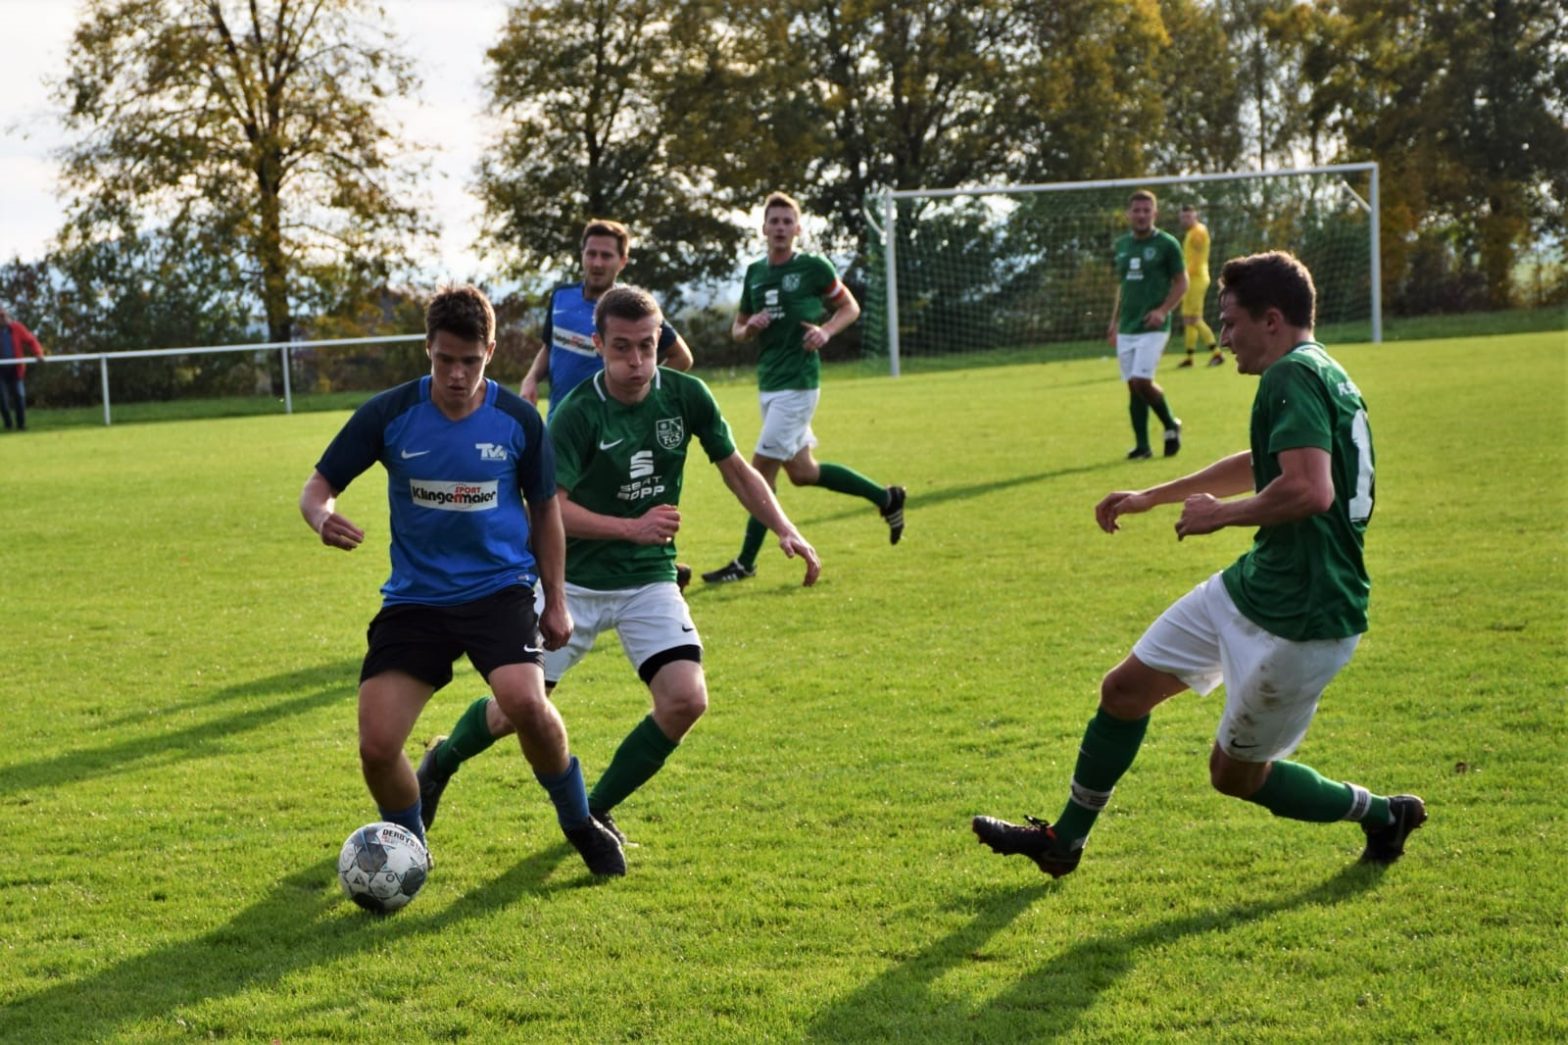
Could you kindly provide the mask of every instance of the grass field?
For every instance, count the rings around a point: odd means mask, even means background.
[[[871,508],[820,491],[784,489],[781,500],[825,556],[823,583],[801,591],[797,566],[769,549],[755,581],[691,594],[707,647],[712,709],[660,776],[616,812],[639,846],[626,879],[595,885],[559,836],[546,800],[510,747],[468,764],[448,791],[432,839],[437,869],[413,906],[386,920],[366,916],[339,895],[332,863],[348,831],[374,817],[356,767],[353,692],[364,635],[386,568],[383,478],[368,473],[339,505],[371,533],[353,556],[323,549],[296,516],[295,496],[344,412],[57,429],[0,438],[0,579],[7,630],[0,796],[0,1041],[381,1039],[739,1041],[1344,1040],[1547,1041],[1568,1039],[1568,773],[1568,354],[1562,332],[1336,349],[1369,400],[1380,470],[1367,554],[1374,581],[1372,631],[1330,691],[1299,757],[1330,776],[1425,796],[1432,816],[1402,862],[1383,872],[1357,866],[1358,829],[1288,822],[1209,790],[1205,763],[1220,699],[1182,696],[1162,708],[1076,874],[1057,882],[978,847],[967,827],[973,813],[1057,815],[1099,678],[1166,604],[1247,547],[1244,531],[1175,542],[1173,509],[1134,519],[1114,538],[1093,527],[1091,505],[1108,489],[1158,481],[1243,446],[1254,379],[1203,369],[1161,375],[1187,436],[1181,458],[1129,464],[1123,390],[1108,360],[830,381],[818,419],[822,455],[910,487],[909,533],[895,549]],[[602,643],[556,693],[591,779],[644,710],[646,695],[614,643]],[[700,570],[726,562],[739,544],[742,517],[711,468],[692,465],[679,548]],[[482,691],[467,665],[427,709],[409,751]],[[756,435],[754,392],[738,382],[716,389],[744,448]]]

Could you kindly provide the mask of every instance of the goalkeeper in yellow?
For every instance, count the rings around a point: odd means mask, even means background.
[[[1180,303],[1186,353],[1178,368],[1194,367],[1195,351],[1200,334],[1211,354],[1207,365],[1212,367],[1224,364],[1223,353],[1212,330],[1204,321],[1203,314],[1205,296],[1210,283],[1209,263],[1210,243],[1209,231],[1199,218],[1196,208],[1189,203],[1181,207],[1180,221],[1184,231],[1182,242],[1185,267],[1188,278],[1188,288]]]

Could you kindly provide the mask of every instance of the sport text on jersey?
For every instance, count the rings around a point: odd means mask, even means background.
[[[498,481],[471,482],[410,479],[410,492],[413,503],[417,506],[447,511],[470,512],[494,510],[498,505]]]
[[[655,474],[652,451],[642,450],[634,453],[629,460],[629,482],[622,483],[616,494],[617,499],[630,502],[635,502],[664,493],[666,488],[660,476]]]

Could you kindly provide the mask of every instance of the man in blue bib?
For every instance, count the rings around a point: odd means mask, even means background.
[[[427,347],[432,373],[377,395],[358,409],[325,451],[300,496],[300,512],[325,545],[351,551],[362,543],[365,532],[335,510],[336,499],[356,477],[379,461],[388,473],[392,573],[382,588],[383,606],[370,625],[358,696],[359,746],[363,776],[382,817],[424,838],[418,784],[403,747],[428,698],[452,679],[452,662],[465,653],[484,678],[519,735],[523,754],[555,804],[561,828],[595,874],[624,875],[625,858],[617,838],[590,817],[580,764],[569,752],[566,729],[544,688],[542,653],[565,645],[573,628],[564,593],[564,528],[556,500],[554,453],[536,409],[483,375],[495,349],[493,308],[483,294],[471,286],[439,291],[426,310]],[[543,606],[536,616],[534,587],[542,588]]]

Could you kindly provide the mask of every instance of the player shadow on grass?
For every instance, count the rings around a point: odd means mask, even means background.
[[[1135,968],[1144,951],[1169,946],[1185,937],[1222,932],[1293,909],[1343,902],[1376,885],[1386,868],[1378,865],[1351,864],[1320,884],[1288,896],[1188,914],[1160,921],[1129,935],[1101,933],[1071,945],[980,1007],[967,1008],[931,989],[944,974],[974,962],[995,961],[997,956],[983,951],[983,944],[1012,921],[1049,887],[1043,884],[1003,893],[987,901],[976,918],[820,1012],[805,1032],[808,1041],[882,1040],[985,1041],[1023,1040],[1040,1041],[1073,1036],[1079,1019],[1092,1008],[1098,996]]]
[[[232,746],[235,736],[269,727],[276,722],[348,699],[356,685],[360,661],[355,658],[238,683],[189,700],[180,700],[169,707],[186,717],[203,708],[242,700],[242,709],[175,730],[149,732],[88,747],[77,747],[49,756],[0,768],[0,796],[45,789],[128,772],[139,772],[211,753]],[[171,712],[164,708],[156,707],[109,722],[99,729],[132,729]],[[283,700],[268,699],[298,693]]]
[[[578,865],[570,876],[550,880],[557,864],[575,862],[576,854],[563,841],[528,857],[508,871],[440,908],[427,890],[409,908],[385,918],[359,911],[339,890],[335,855],[285,877],[260,901],[210,932],[123,960],[94,974],[69,978],[0,1007],[0,1036],[9,1041],[47,1042],[103,1040],[132,1030],[158,1039],[193,1036],[271,1036],[253,1025],[229,1022],[243,1018],[181,1011],[203,1003],[251,992],[268,993],[291,974],[371,952],[395,952],[407,941],[448,930],[473,919],[485,920],[528,894],[540,895],[599,884]],[[303,999],[295,1009],[283,1008],[280,1020],[298,1017],[300,1010],[321,1000]],[[337,1003],[347,1012],[353,1002],[354,988],[348,985]],[[439,891],[439,876],[426,889]]]

